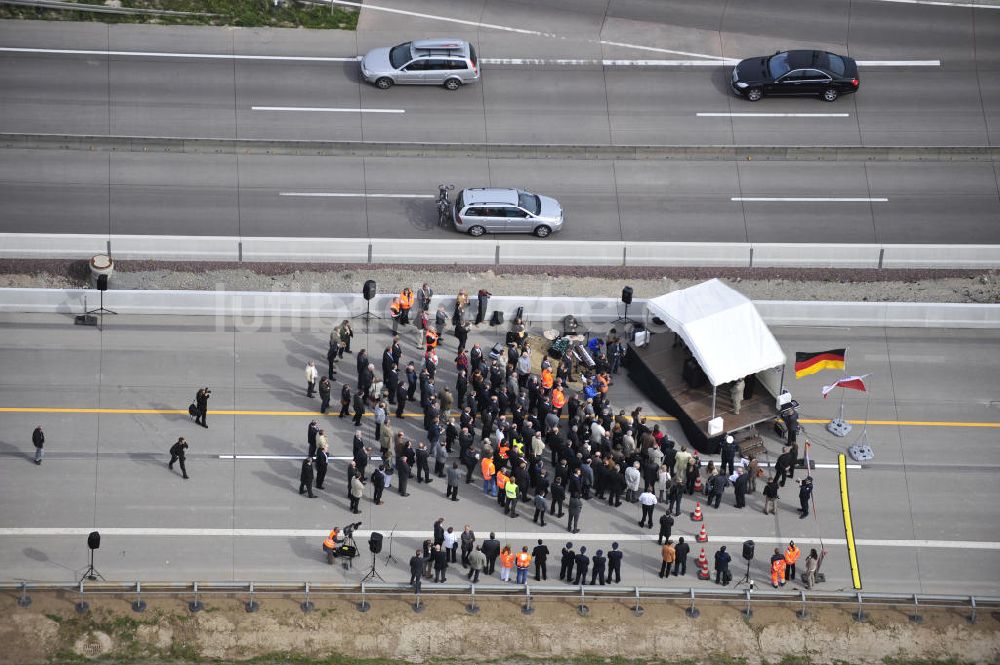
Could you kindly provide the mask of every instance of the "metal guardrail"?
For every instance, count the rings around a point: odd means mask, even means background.
[[[0,582],[0,592],[18,593],[18,606],[30,607],[32,600],[29,592],[59,592],[78,595],[75,610],[82,615],[91,609],[87,598],[135,596],[130,606],[137,614],[147,608],[146,597],[190,597],[188,608],[192,613],[205,609],[203,597],[245,597],[244,609],[251,613],[260,610],[259,597],[301,596],[300,609],[307,613],[315,609],[314,598],[331,597],[349,597],[357,599],[355,606],[359,612],[368,612],[376,598],[410,598],[413,611],[422,612],[424,597],[466,599],[465,612],[475,615],[479,610],[477,599],[484,596],[522,601],[522,613],[532,614],[537,599],[560,600],[574,603],[582,617],[590,613],[588,602],[613,601],[630,605],[635,616],[644,615],[643,601],[684,603],[687,617],[696,618],[700,615],[698,603],[718,603],[742,606],[741,615],[752,618],[754,605],[797,605],[796,616],[803,620],[810,617],[810,610],[825,607],[853,608],[852,616],[858,623],[868,620],[867,608],[908,607],[910,621],[922,623],[921,608],[969,610],[966,620],[975,624],[980,608],[1000,608],[1000,597],[922,594],[823,591],[783,591],[779,590],[666,588],[611,585],[597,588],[582,585],[561,587],[522,585],[470,584],[427,584],[418,592],[409,584],[391,583],[229,582],[82,582],[76,583]]]

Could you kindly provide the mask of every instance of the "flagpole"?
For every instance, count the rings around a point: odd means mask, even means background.
[[[866,388],[867,399],[864,423],[862,432],[855,444],[848,449],[848,453],[855,461],[864,462],[869,461],[874,458],[874,454],[867,439],[867,427],[870,413],[871,395],[871,391]],[[867,374],[863,376],[866,380],[872,374]]]
[[[841,399],[837,417],[830,420],[827,424],[827,430],[832,434],[838,437],[843,437],[850,433],[852,425],[846,421],[844,416],[845,406],[845,389],[841,386]],[[844,354],[844,377],[848,376],[847,371],[847,358],[849,347],[845,347]]]

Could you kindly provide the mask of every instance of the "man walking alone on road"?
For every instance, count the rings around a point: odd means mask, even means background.
[[[183,479],[190,479],[186,471],[185,460],[186,456],[185,454],[188,444],[184,438],[180,437],[176,443],[172,445],[169,451],[171,455],[171,458],[168,464],[168,469],[172,470],[174,462],[179,462]]]
[[[44,445],[45,439],[41,424],[34,429],[32,436],[32,440],[35,450],[34,460],[36,465],[40,465],[44,456]]]

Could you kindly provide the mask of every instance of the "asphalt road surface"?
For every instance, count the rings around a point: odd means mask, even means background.
[[[881,2],[757,2],[730,8],[721,3],[614,1],[516,3],[388,0],[363,10],[358,32],[221,29],[9,21],[0,24],[0,132],[23,133],[396,142],[642,145],[992,146],[1000,126],[1000,11]],[[458,237],[435,227],[432,202],[424,199],[439,181],[468,186],[521,186],[560,198],[568,214],[563,239],[581,240],[894,243],[997,243],[1000,236],[1000,187],[993,163],[828,163],[822,148],[813,162],[768,163],[437,158],[387,159],[102,153],[0,149],[0,232],[336,237]],[[719,61],[809,44],[851,54],[862,62],[862,91],[829,105],[813,99],[769,99],[750,105],[728,91],[729,66]],[[476,42],[483,62],[483,82],[452,93],[436,88],[375,89],[359,80],[355,57],[371,48],[418,36],[459,35]]]
[[[287,320],[277,329],[246,322],[239,328],[205,317],[106,317],[104,331],[77,328],[63,315],[5,315],[0,318],[0,504],[0,565],[11,580],[74,581],[86,566],[86,531],[99,528],[105,535],[95,563],[106,578],[117,580],[231,580],[358,581],[368,566],[366,553],[352,572],[325,565],[320,546],[326,530],[355,520],[347,508],[344,460],[334,461],[321,497],[312,501],[297,494],[299,460],[306,449],[306,428],[319,403],[304,396],[303,367],[310,357],[322,367],[328,326]],[[787,352],[849,345],[849,371],[868,374],[871,400],[868,438],[877,455],[871,465],[846,472],[864,590],[960,594],[997,594],[1000,586],[991,572],[1000,567],[1000,491],[993,481],[997,468],[997,332],[975,331],[794,328],[774,331]],[[386,580],[406,581],[406,561],[439,515],[458,529],[470,523],[482,540],[492,528],[504,543],[532,545],[541,537],[555,553],[568,539],[593,551],[620,540],[625,551],[624,584],[659,585],[656,540],[637,526],[639,509],[627,503],[615,509],[593,499],[584,508],[579,535],[569,538],[562,519],[535,526],[526,506],[518,519],[505,518],[476,483],[461,486],[459,503],[445,501],[443,479],[426,486],[412,481],[408,499],[387,490],[384,506],[373,506],[368,494],[362,501],[362,528],[392,533],[395,564],[378,566]],[[862,433],[860,422],[847,440],[831,437],[821,425],[836,412],[837,401],[820,399],[820,388],[835,373],[825,372],[793,383],[817,464],[815,516],[800,521],[794,487],[783,488],[776,517],[760,513],[760,494],[750,496],[746,510],[735,510],[730,488],[720,510],[706,509],[709,557],[723,543],[736,553],[744,538],[756,539],[759,550],[750,574],[762,584],[770,549],[794,539],[806,548],[826,546],[826,589],[851,589],[835,456]],[[195,426],[185,411],[197,387],[208,384],[213,388],[208,430]],[[329,415],[319,419],[328,432],[333,456],[350,455],[351,425]],[[166,468],[167,450],[179,435],[191,442],[188,482]],[[612,389],[612,402],[622,408],[647,403],[622,374]],[[38,424],[45,426],[47,456],[40,467],[32,463],[31,431]],[[686,497],[673,534],[691,540],[699,527],[686,516],[694,504]],[[389,335],[374,327],[369,339],[360,331],[353,346],[380,352]],[[857,422],[866,418],[866,395],[851,393],[846,400],[847,417]],[[444,385],[452,384],[453,339],[446,336],[441,374]],[[356,379],[352,356],[340,364],[338,383]],[[420,437],[418,417],[407,417],[399,426],[412,437]],[[691,566],[686,578],[668,581],[671,586],[700,585]],[[404,360],[416,357],[411,335],[405,335]],[[656,420],[675,437],[682,436],[675,421]],[[482,329],[473,340],[492,345],[493,333]],[[374,429],[369,416],[361,429],[370,441]],[[768,438],[772,461],[779,443]]]

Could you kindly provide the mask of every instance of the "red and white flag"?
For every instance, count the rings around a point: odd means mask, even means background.
[[[839,380],[832,385],[824,386],[822,390],[823,397],[827,398],[830,392],[837,388],[846,388],[866,392],[866,386],[864,380],[868,375],[861,376],[853,376],[845,377]]]

